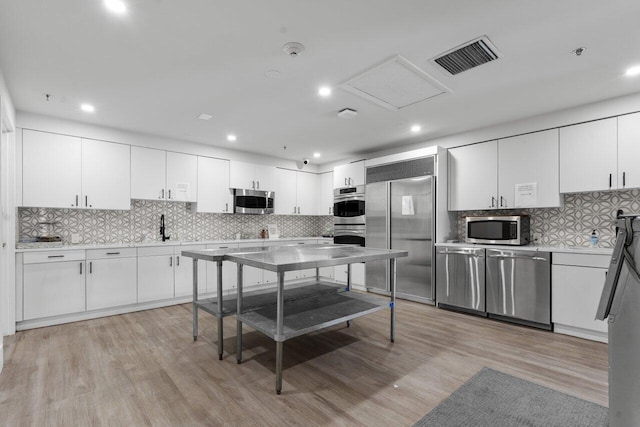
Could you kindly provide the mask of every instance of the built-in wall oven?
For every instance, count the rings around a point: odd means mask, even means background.
[[[334,243],[339,244],[357,244],[361,246],[365,246],[365,229],[366,225],[365,206],[365,188],[362,184],[361,186],[342,188],[334,190]]]

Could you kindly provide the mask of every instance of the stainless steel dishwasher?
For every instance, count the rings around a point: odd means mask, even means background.
[[[481,248],[453,247],[438,247],[436,253],[436,300],[439,307],[485,315],[485,249]]]
[[[551,256],[549,252],[517,250],[486,249],[486,304],[488,316],[545,329],[552,329],[551,322]]]

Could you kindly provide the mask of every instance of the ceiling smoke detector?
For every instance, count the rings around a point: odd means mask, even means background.
[[[338,116],[341,118],[345,119],[349,119],[354,117],[357,115],[357,111],[353,109],[348,108],[344,108],[338,112]]]
[[[288,54],[288,55],[292,57],[296,57],[300,55],[304,50],[304,46],[300,43],[296,42],[287,42],[283,47],[284,52]]]
[[[584,52],[586,48],[584,47],[580,47],[575,49],[571,52],[576,56],[581,56],[583,52]]]

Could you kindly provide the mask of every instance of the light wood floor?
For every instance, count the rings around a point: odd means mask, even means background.
[[[428,306],[399,300],[396,344],[388,342],[388,310],[353,321],[350,329],[342,325],[285,342],[283,395],[275,395],[275,343],[254,331],[244,333],[244,363],[235,364],[235,318],[225,318],[225,358],[219,362],[215,342],[217,335],[213,316],[200,313],[200,339],[194,343],[191,328],[192,310],[188,304],[21,332],[5,339],[5,366],[0,376],[0,425],[48,425],[71,426],[100,425],[229,425],[252,426],[325,425],[410,426],[482,368],[487,366],[602,405],[607,405],[607,350],[604,344],[438,309]]]

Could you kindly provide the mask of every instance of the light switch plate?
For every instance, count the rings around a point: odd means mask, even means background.
[[[76,233],[75,233],[71,235],[71,243],[74,244],[80,243],[80,235]]]

